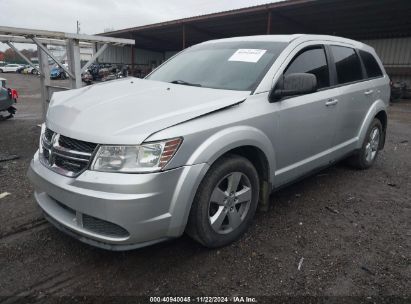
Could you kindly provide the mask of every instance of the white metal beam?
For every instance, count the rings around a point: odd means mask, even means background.
[[[92,42],[115,43],[130,45],[134,45],[135,41],[131,39],[117,38],[103,36],[68,33],[55,31],[39,30],[1,26],[0,27],[0,35],[13,35],[26,37],[30,38],[34,36],[40,38],[63,39],[75,39],[83,41]]]
[[[81,69],[81,72],[84,72],[99,56],[107,49],[108,45],[107,43],[105,44],[102,45],[102,46],[92,57]]]
[[[9,42],[20,43],[24,43],[33,44],[33,43],[32,39],[27,38],[20,36],[0,35],[0,42],[6,43]],[[66,41],[64,40],[52,39],[38,38],[38,40],[42,42],[44,44],[51,45],[66,46]],[[92,43],[84,42],[80,42],[80,46],[83,47],[91,48],[92,47]]]
[[[81,71],[80,56],[80,52],[79,41],[75,39],[68,39],[67,46],[67,57],[68,61],[69,69],[75,77],[71,77],[70,82],[73,89],[82,87]]]
[[[50,71],[49,67],[47,54],[41,49],[39,45],[37,46],[39,62],[40,74],[40,84],[42,100],[43,119],[45,120],[46,115],[48,107],[50,100],[50,96],[49,92],[48,87],[50,84]],[[42,45],[46,48],[48,48],[46,46]]]

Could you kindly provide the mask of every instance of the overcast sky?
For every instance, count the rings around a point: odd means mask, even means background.
[[[76,32],[76,21],[80,20],[80,32],[86,34],[100,33],[107,29],[116,30],[136,26],[171,20],[239,8],[279,1],[277,0],[163,0],[37,0],[33,1],[23,0],[0,0],[0,26],[6,26],[72,32]],[[9,47],[4,44],[0,43],[0,51]],[[20,49],[24,47],[28,48],[28,45],[17,45]]]

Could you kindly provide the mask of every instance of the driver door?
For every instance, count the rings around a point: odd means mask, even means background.
[[[316,92],[299,96],[286,97],[277,102],[279,107],[277,111],[275,145],[277,170],[275,172],[275,182],[277,186],[284,184],[321,166],[326,164],[331,160],[329,155],[336,129],[337,113],[339,93],[338,88],[330,88],[332,76],[330,72],[326,51],[323,45],[310,45],[296,50],[284,70],[283,75],[294,73],[310,73],[316,75],[318,88]]]

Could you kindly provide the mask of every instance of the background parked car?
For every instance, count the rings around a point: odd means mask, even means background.
[[[32,66],[29,66],[23,69],[21,73],[25,74],[29,74],[38,75],[39,73],[39,66],[37,65],[36,64],[34,69]]]
[[[24,69],[28,68],[30,65],[20,65],[20,67],[16,69],[17,74],[18,73],[22,73]]]
[[[20,67],[21,69],[22,65],[16,64],[8,64],[2,67],[0,67],[0,73],[7,72],[16,72]]]
[[[67,79],[68,77],[67,73],[60,67],[59,66],[52,68],[52,69],[50,73],[50,79]]]

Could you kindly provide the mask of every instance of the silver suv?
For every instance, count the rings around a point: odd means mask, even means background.
[[[239,238],[250,224],[258,205],[266,208],[270,192],[314,171],[347,157],[353,166],[365,170],[375,162],[378,152],[384,146],[387,123],[387,107],[389,100],[389,79],[374,50],[361,42],[330,36],[298,35],[274,35],[231,38],[205,42],[186,49],[163,64],[144,79],[128,78],[54,94],[41,132],[40,147],[31,163],[28,174],[35,187],[35,198],[49,221],[62,230],[86,243],[112,250],[126,250],[181,236],[185,231],[193,238],[208,247],[223,246]]]

